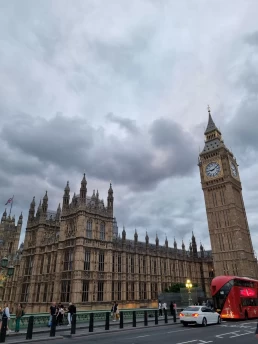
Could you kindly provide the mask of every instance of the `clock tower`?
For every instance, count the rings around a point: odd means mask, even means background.
[[[210,236],[215,272],[215,276],[224,275],[229,275],[244,276],[254,278],[258,278],[258,268],[256,259],[254,253],[242,195],[242,190],[237,161],[234,156],[224,144],[220,130],[215,125],[210,112],[210,108],[208,108],[209,117],[207,128],[205,132],[205,145],[203,150],[199,156],[199,164],[202,188],[203,189]]]

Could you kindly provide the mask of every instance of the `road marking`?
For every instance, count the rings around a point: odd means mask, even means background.
[[[151,335],[144,335],[135,337],[133,338],[142,338],[150,336]]]
[[[186,344],[196,342],[199,340],[193,340],[191,341],[184,342],[176,343],[177,344]]]
[[[233,338],[246,335],[251,334],[253,334],[253,331],[251,331],[241,334],[237,334],[233,336],[229,337],[232,338]]]
[[[183,332],[187,331],[191,331],[191,329],[181,329],[183,330],[178,330],[166,332],[169,334],[170,333],[181,332],[185,331]]]
[[[238,334],[235,332],[241,332],[239,331],[236,331],[232,332],[222,334],[218,335],[217,335],[214,337],[222,339],[222,337],[227,335],[231,335]]]

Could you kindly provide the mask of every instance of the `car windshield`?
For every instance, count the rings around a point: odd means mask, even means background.
[[[200,310],[200,307],[188,307],[183,310],[185,311],[191,311],[195,312]]]

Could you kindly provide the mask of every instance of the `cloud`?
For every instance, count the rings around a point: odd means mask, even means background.
[[[12,129],[7,123],[2,127],[1,135],[5,145],[11,150],[16,151],[16,165],[19,164],[12,173],[24,173],[28,167],[30,172],[42,174],[43,170],[52,165],[69,172],[74,169],[78,172],[86,170],[89,177],[95,177],[101,180],[111,180],[118,184],[126,184],[137,192],[154,187],[162,180],[178,175],[185,175],[190,174],[193,160],[193,144],[185,144],[182,138],[185,134],[180,126],[167,119],[153,122],[149,131],[142,129],[141,136],[133,137],[117,137],[113,134],[107,134],[103,127],[94,127],[81,117],[66,117],[59,113],[49,120],[38,117],[27,115],[13,117],[12,120],[17,132],[12,136]],[[171,146],[166,146],[167,150],[160,150],[159,136],[164,134],[167,138],[171,136]],[[9,156],[6,166],[10,166],[12,162]],[[125,119],[125,124],[132,127],[131,122]],[[18,163],[18,154],[21,154],[22,160]],[[179,158],[182,153],[184,159]]]
[[[121,129],[125,129],[126,130],[130,133],[133,134],[137,134],[139,131],[136,125],[136,121],[132,120],[128,118],[124,118],[117,116],[116,116],[112,113],[108,113],[106,116],[107,120],[108,120],[111,122],[118,124]]]

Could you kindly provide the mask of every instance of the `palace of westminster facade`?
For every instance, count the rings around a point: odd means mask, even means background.
[[[149,243],[149,238],[146,232],[145,242],[139,242],[136,230],[133,240],[127,240],[124,227],[120,238],[114,216],[114,199],[112,185],[109,187],[106,206],[99,196],[98,191],[91,196],[87,196],[87,182],[84,174],[81,183],[80,193],[70,198],[70,187],[68,181],[64,191],[62,206],[59,205],[56,211],[49,211],[47,191],[36,210],[35,197],[31,202],[28,217],[24,242],[18,250],[23,218],[22,213],[16,226],[14,217],[7,216],[6,210],[3,214],[0,226],[0,258],[7,257],[15,267],[13,276],[6,279],[2,295],[2,301],[8,301],[11,306],[19,302],[26,306],[26,313],[47,311],[52,300],[66,304],[73,301],[80,310],[99,309],[110,309],[111,301],[117,301],[121,308],[148,306],[156,306],[158,294],[174,283],[184,283],[188,277],[204,290],[208,298],[210,291],[210,283],[214,275],[234,275],[258,278],[257,262],[254,254],[243,201],[241,185],[236,161],[233,155],[224,144],[220,131],[215,125],[209,111],[209,121],[205,133],[206,139],[204,148],[199,157],[199,167],[207,214],[212,251],[205,251],[202,245],[198,248],[193,233],[189,249],[186,250],[184,243],[179,248],[175,240],[171,248],[166,239],[164,244],[160,244],[157,236],[154,244]]]

